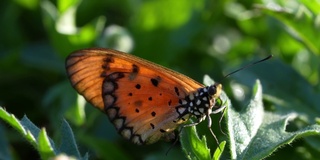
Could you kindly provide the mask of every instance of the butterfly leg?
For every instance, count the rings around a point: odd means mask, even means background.
[[[221,125],[222,120],[226,112],[226,109],[224,109],[222,112],[222,114],[219,120],[219,127],[221,132],[225,135],[228,135],[224,132],[223,131]],[[223,107],[225,108],[227,107]]]
[[[212,122],[209,112],[207,116],[208,118],[208,128],[215,140],[220,151],[222,151],[222,148],[221,150],[219,143],[220,145],[219,141],[214,133],[211,128]]]
[[[219,108],[215,110],[212,110],[211,114],[216,114],[223,111],[226,107],[226,105],[222,105],[224,106],[214,106]]]
[[[227,135],[222,131],[221,126],[221,122],[226,111],[227,110],[225,110],[227,105],[225,104],[221,104],[223,105],[216,106],[213,108],[219,108],[216,110],[211,110],[213,111],[209,114],[216,114],[222,112],[222,114],[219,120],[219,127],[221,132],[225,135]]]

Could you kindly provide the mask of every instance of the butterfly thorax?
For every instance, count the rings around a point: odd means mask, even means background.
[[[184,120],[183,118],[187,115],[191,115],[196,117],[198,121],[199,122],[203,121],[206,117],[206,116],[211,114],[212,110],[215,106],[216,102],[216,97],[217,99],[220,95],[221,89],[221,84],[213,84],[215,85],[208,86],[201,88],[197,89],[196,91],[189,94],[184,98],[179,100],[179,102],[181,105],[176,107],[176,110],[179,115],[178,119],[180,119]]]

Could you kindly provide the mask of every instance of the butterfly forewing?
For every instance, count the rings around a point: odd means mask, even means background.
[[[66,61],[67,70],[69,78],[74,88],[81,94],[94,106],[98,108],[102,111],[107,114],[110,120],[121,135],[137,144],[149,144],[155,142],[160,138],[169,134],[182,122],[175,108],[180,105],[179,100],[194,91],[203,86],[197,82],[183,75],[145,60],[133,56],[129,54],[107,49],[88,49],[78,51],[71,54]]]

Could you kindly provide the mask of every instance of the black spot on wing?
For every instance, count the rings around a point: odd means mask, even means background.
[[[152,78],[150,79],[153,86],[157,87],[158,86],[160,81],[161,81],[161,77],[159,76],[155,77],[157,78]]]
[[[153,123],[152,123],[150,123],[150,124],[153,130],[155,127]]]
[[[158,80],[151,78],[151,82],[153,85],[153,86],[157,87],[159,83]]]
[[[113,60],[112,56],[108,56],[104,59],[102,60],[105,61],[107,63],[113,63],[114,62],[114,58]]]
[[[106,70],[110,70],[110,66],[109,63],[114,63],[114,60],[112,56],[108,56],[102,60],[105,62],[102,66],[103,69]],[[100,75],[103,76],[105,75]]]
[[[138,89],[142,88],[141,87],[141,85],[140,84],[136,84],[135,88]]]
[[[132,71],[129,76],[130,81],[131,80],[135,79],[139,71],[139,67],[137,65],[133,64],[132,67]]]
[[[134,73],[138,73],[139,71],[139,67],[137,65],[133,64],[132,67],[132,72]]]
[[[174,87],[175,92],[177,95],[178,97],[180,95],[179,90],[177,87]]]

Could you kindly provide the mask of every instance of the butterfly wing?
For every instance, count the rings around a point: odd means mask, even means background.
[[[180,99],[185,97],[188,93],[204,86],[203,85],[181,74],[153,63],[128,54],[113,50],[107,49],[87,49],[74,52],[67,58],[66,65],[68,75],[73,87],[88,100],[91,104],[107,114],[110,120],[121,135],[126,138],[137,144],[148,144],[153,143],[162,137],[168,136],[184,119],[179,119],[176,107],[180,105]]]

